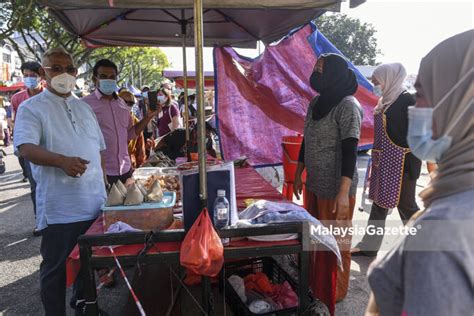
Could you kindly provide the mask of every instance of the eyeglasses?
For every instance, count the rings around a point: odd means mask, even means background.
[[[65,68],[64,68],[61,66],[55,65],[51,67],[42,67],[45,69],[50,69],[52,72],[57,73],[63,73],[65,72],[69,74],[76,74],[77,70],[77,68],[73,66],[69,66]]]

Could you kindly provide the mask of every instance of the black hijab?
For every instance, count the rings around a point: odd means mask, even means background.
[[[316,71],[313,72],[310,78],[310,84],[313,89],[319,93],[319,96],[316,96],[311,103],[313,107],[312,118],[314,120],[319,120],[325,117],[334,107],[338,105],[343,98],[347,96],[352,95],[356,92],[358,85],[356,77],[353,71],[349,69],[346,61],[342,56],[335,54],[324,54],[319,58],[324,58],[323,72],[322,74]]]

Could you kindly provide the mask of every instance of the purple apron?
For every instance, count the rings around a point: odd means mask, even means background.
[[[374,143],[372,151],[372,168],[370,177],[369,198],[379,206],[387,209],[394,208],[398,205],[399,201],[402,182],[405,159],[405,155],[410,152],[409,148],[400,147],[394,143],[389,137],[386,130],[386,118],[384,113],[374,114],[374,128],[375,132],[374,139]]]

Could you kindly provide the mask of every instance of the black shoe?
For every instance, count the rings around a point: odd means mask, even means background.
[[[33,236],[36,237],[42,236],[41,235],[42,233],[40,229],[39,231],[36,227],[33,231]]]
[[[28,183],[28,178],[24,177],[22,180],[22,182],[26,183],[27,181]]]

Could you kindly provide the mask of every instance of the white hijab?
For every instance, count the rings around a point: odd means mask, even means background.
[[[393,63],[389,64],[383,64],[377,67],[373,72],[372,77],[376,79],[381,86],[382,90],[382,96],[379,100],[378,104],[374,110],[374,114],[380,113],[388,108],[392,104],[397,100],[400,95],[404,90],[403,83],[407,75],[406,71],[402,64],[398,63]]]
[[[451,37],[439,44],[426,56],[422,59],[418,76],[418,80],[429,103],[433,107],[441,101],[444,103],[433,113],[433,138],[443,136],[452,124],[456,126],[448,133],[452,138],[451,147],[442,155],[438,165],[438,169],[429,187],[420,193],[426,206],[436,199],[474,188],[474,57],[474,29]],[[453,88],[460,80],[461,84],[447,97],[447,92]],[[458,122],[453,121],[462,114]]]

